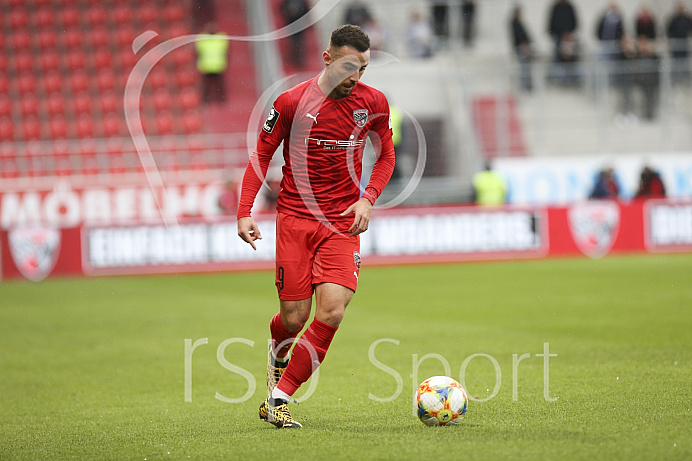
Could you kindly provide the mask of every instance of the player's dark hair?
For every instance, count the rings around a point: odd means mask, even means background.
[[[370,49],[370,40],[368,36],[359,26],[347,24],[339,27],[332,32],[330,40],[330,47],[339,48],[346,46],[350,47],[362,53]]]

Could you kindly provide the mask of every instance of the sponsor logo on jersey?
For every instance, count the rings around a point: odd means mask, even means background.
[[[53,269],[58,258],[61,239],[61,234],[57,229],[44,227],[13,228],[8,234],[10,251],[15,264],[20,273],[28,279],[37,282],[48,276]]]
[[[274,107],[272,107],[262,129],[266,132],[270,134],[273,130],[275,125],[279,118],[280,114]]]
[[[353,140],[332,140],[322,139],[307,137],[305,140],[305,144],[309,146],[311,144],[326,150],[346,150],[350,149],[361,148],[364,144],[366,140],[351,139]]]
[[[614,242],[619,229],[620,210],[616,203],[607,201],[595,201],[591,202],[576,204],[569,208],[568,213],[570,230],[577,246],[583,253],[592,258],[600,258],[609,252]]]
[[[353,117],[354,121],[358,127],[364,127],[368,120],[368,110],[366,109],[358,109],[353,111]]]

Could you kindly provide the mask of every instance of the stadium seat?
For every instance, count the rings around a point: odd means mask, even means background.
[[[26,50],[30,49],[31,41],[31,35],[28,29],[23,28],[15,31],[12,35],[11,40],[12,45],[15,50]]]
[[[48,7],[43,7],[38,10],[35,16],[37,25],[40,30],[53,26],[54,19],[54,15],[52,9]]]
[[[182,6],[175,4],[170,4],[165,7],[164,16],[169,23],[173,23],[184,20],[186,13]]]
[[[70,69],[84,69],[86,61],[86,57],[83,51],[79,49],[72,49],[67,55],[67,63]]]
[[[4,93],[6,92],[0,92],[0,118],[9,117],[12,115],[12,102],[9,96]]]
[[[7,69],[7,64],[8,66],[7,59],[4,53],[0,53],[0,70],[1,72],[5,72]]]
[[[157,115],[156,119],[157,135],[165,135],[172,134],[174,126],[174,119],[171,113],[166,111]]]
[[[54,116],[60,114],[64,114],[65,110],[65,102],[62,94],[58,93],[53,93],[48,96],[47,101],[47,107],[49,116]]]
[[[76,94],[73,99],[74,108],[77,115],[90,113],[91,109],[91,97],[85,90]]]
[[[128,46],[120,50],[119,56],[119,60],[121,67],[124,72],[129,73],[134,66],[138,60],[138,56],[133,53],[129,46]]]
[[[67,30],[64,34],[64,41],[68,49],[77,48],[81,48],[82,44],[83,32],[80,28],[74,27]]]
[[[46,50],[41,55],[41,64],[43,68],[44,72],[47,71],[58,69],[60,61],[60,58],[58,53],[52,50]]]
[[[103,26],[97,26],[91,30],[90,35],[90,41],[93,47],[97,49],[107,46],[109,34],[107,29]]]
[[[85,154],[79,157],[80,163],[81,173],[87,175],[98,175],[101,171],[97,158],[95,154],[91,153],[92,154]]]
[[[22,73],[18,79],[17,83],[19,89],[21,93],[34,93],[36,86],[36,80],[34,74],[31,72],[25,71],[27,72]]]
[[[145,26],[148,24],[156,22],[158,14],[157,8],[153,5],[144,3],[140,8],[137,14],[138,18],[143,26]]]
[[[0,73],[0,95],[5,95],[9,91],[10,83],[9,79],[4,75]]]
[[[10,24],[14,29],[27,27],[28,22],[28,15],[26,9],[20,8],[15,8],[10,13]]]
[[[0,141],[10,141],[14,140],[14,125],[10,116],[5,116],[0,118]]]
[[[106,17],[106,11],[102,6],[98,4],[93,4],[95,5],[90,5],[87,11],[86,16],[88,21],[92,26],[97,25],[101,25],[105,23]]]
[[[191,69],[187,68],[185,69],[179,69],[176,73],[176,80],[177,84],[180,89],[191,86],[197,82],[199,77],[195,69]]]
[[[51,139],[63,139],[67,138],[68,124],[65,117],[61,114],[57,114],[50,117],[49,123]]]
[[[202,124],[201,116],[200,116],[199,112],[195,111],[190,111],[185,113],[183,120],[185,132],[188,134],[198,133]]]
[[[197,90],[191,87],[188,87],[183,89],[180,93],[180,99],[181,105],[184,110],[188,110],[193,109],[198,107],[200,103],[200,96]]]
[[[121,4],[116,6],[113,12],[113,17],[117,27],[129,24],[131,16],[129,6],[126,4]]]
[[[114,89],[115,85],[115,76],[113,72],[110,68],[101,68],[98,73],[97,79],[98,83],[99,91],[103,93],[108,91]],[[102,65],[98,67],[103,67]],[[97,63],[98,65],[98,58]]]
[[[92,137],[94,133],[94,124],[91,115],[87,114],[83,114],[78,117],[77,122],[77,133],[80,138],[85,138]]]
[[[24,118],[22,122],[22,126],[23,138],[25,141],[32,140],[36,140],[40,139],[41,131],[41,123],[36,115],[29,115]]]
[[[70,74],[70,81],[73,91],[76,92],[85,91],[88,87],[89,81],[89,77],[87,73],[82,69],[78,69],[78,70]]]
[[[118,108],[120,100],[114,91],[108,90],[102,93],[99,99],[102,113],[108,113],[115,112]]]
[[[163,88],[166,86],[167,78],[166,72],[160,66],[156,66],[151,72],[147,78],[155,90]]]
[[[75,7],[69,6],[64,8],[61,12],[61,21],[63,26],[67,28],[79,25],[79,10]]]
[[[20,104],[23,116],[29,116],[36,115],[38,111],[38,99],[34,94],[30,93],[23,95],[20,99]]]
[[[120,117],[114,113],[109,113],[104,116],[102,123],[104,131],[104,135],[107,137],[116,137],[121,135],[121,128]]]
[[[165,111],[170,109],[172,104],[172,100],[169,92],[165,89],[162,88],[155,91],[153,99],[154,107],[157,112]]]
[[[45,50],[55,48],[57,42],[57,38],[55,32],[49,29],[43,29],[39,31],[37,39],[40,47]]]
[[[111,52],[107,47],[102,47],[93,52],[94,62],[97,69],[108,70],[107,68],[110,68],[112,63],[112,57]]]
[[[18,73],[21,73],[27,71],[33,71],[33,58],[30,52],[26,51],[21,51],[15,55],[15,67]]]
[[[55,70],[51,70],[44,76],[43,81],[46,91],[49,93],[60,91],[62,88],[62,77],[60,73]]]

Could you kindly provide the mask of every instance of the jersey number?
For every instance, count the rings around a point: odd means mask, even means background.
[[[278,288],[279,290],[283,290],[284,286],[284,270],[283,266],[279,266],[278,269]]]

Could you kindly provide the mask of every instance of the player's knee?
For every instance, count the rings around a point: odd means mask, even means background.
[[[285,327],[290,331],[295,333],[301,331],[309,318],[310,312],[308,311],[307,313],[300,311],[295,311],[288,313],[284,314],[284,319]]]
[[[338,327],[343,319],[345,311],[345,306],[338,306],[333,308],[327,309],[322,309],[316,314],[316,318],[320,321],[335,328]]]

